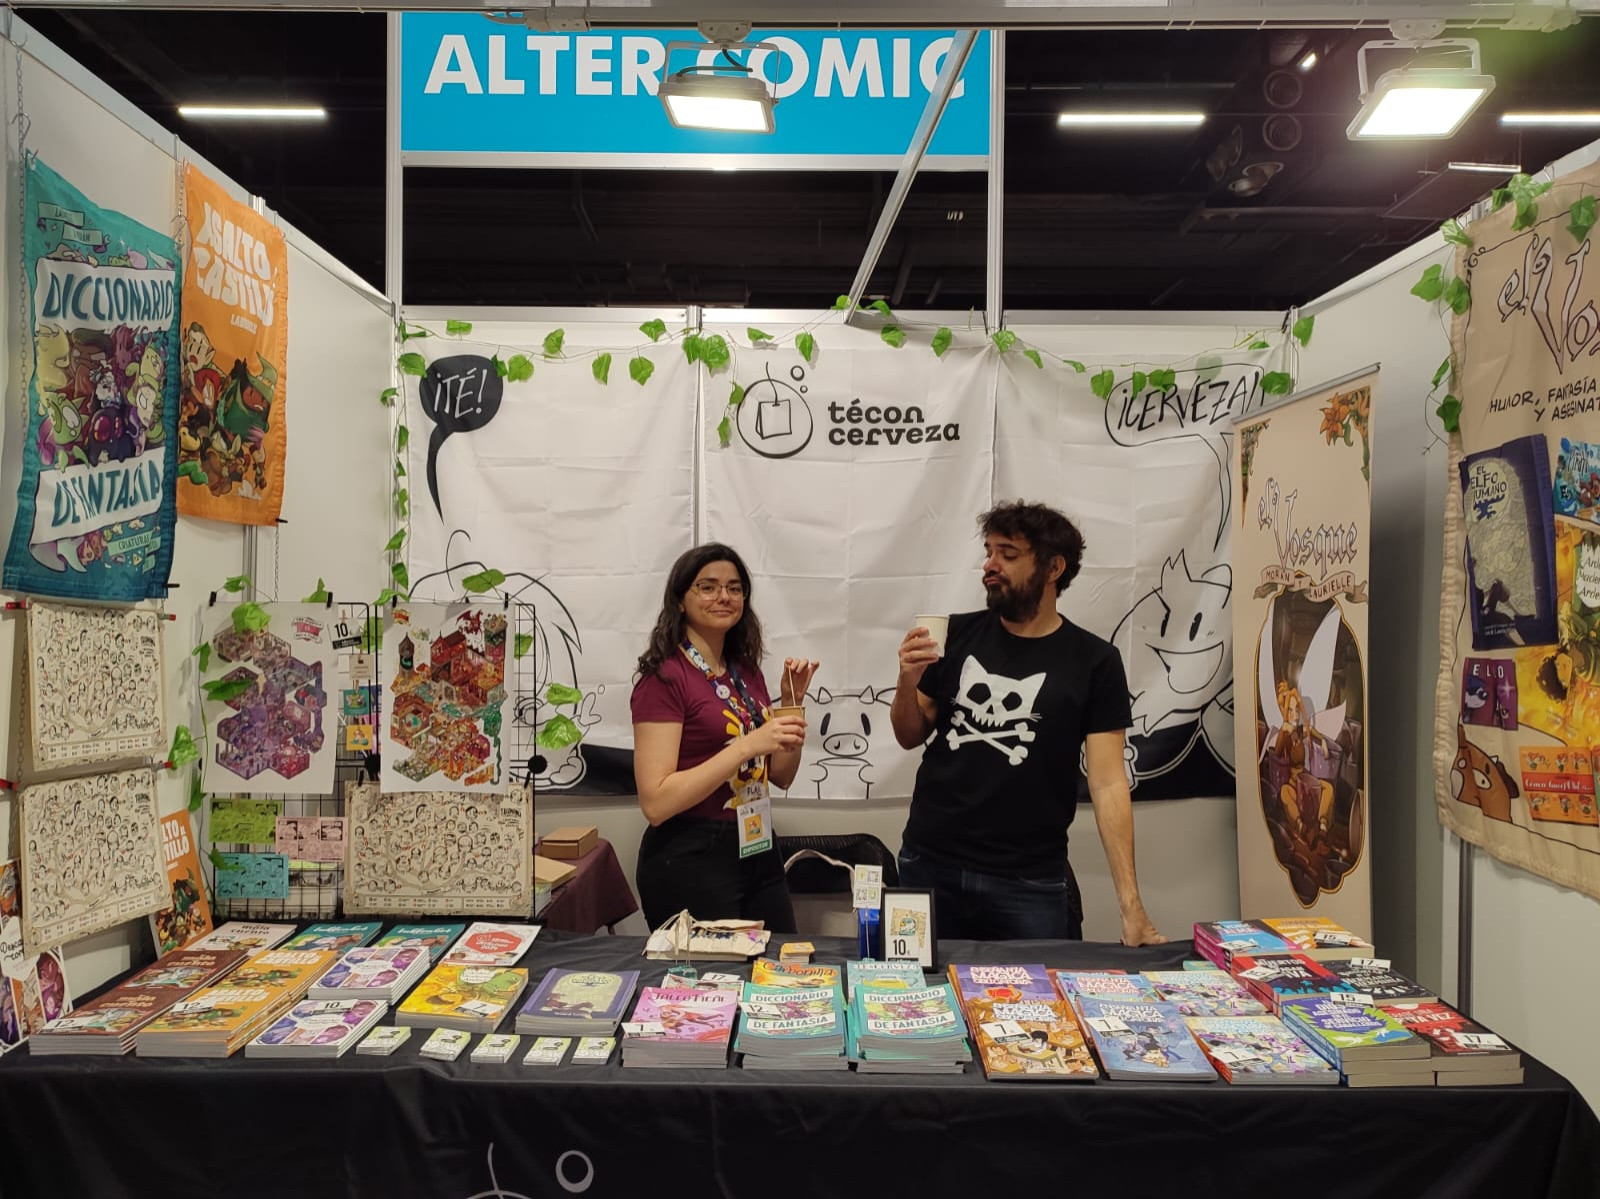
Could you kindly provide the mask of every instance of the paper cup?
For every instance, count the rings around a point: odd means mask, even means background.
[[[803,719],[805,714],[805,705],[781,705],[771,707],[770,712],[773,718],[792,716]]]
[[[944,615],[922,614],[914,617],[913,627],[925,627],[934,641],[938,652],[941,658],[944,654],[948,623],[948,617]]]

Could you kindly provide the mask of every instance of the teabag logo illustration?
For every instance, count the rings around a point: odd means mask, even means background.
[[[813,431],[813,418],[804,394],[808,391],[804,367],[796,365],[790,369],[790,381],[772,378],[770,364],[764,368],[764,376],[747,387],[743,400],[736,410],[736,424],[741,438],[751,450],[765,457],[777,459],[792,457],[804,449],[811,439]]]
[[[792,795],[814,789],[814,798],[821,800],[844,800],[867,799],[874,781],[875,764],[870,756],[875,728],[881,733],[887,727],[888,707],[892,700],[894,688],[876,690],[869,686],[857,692],[834,692],[822,687],[808,696],[808,721],[816,720],[815,709],[823,710],[816,731],[823,755],[808,762],[808,773],[789,790]]]

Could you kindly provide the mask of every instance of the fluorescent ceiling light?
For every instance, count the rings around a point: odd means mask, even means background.
[[[658,95],[673,125],[677,127],[736,132],[769,133],[774,131],[773,100],[764,82],[754,76],[695,72],[692,68],[662,80]]]
[[[1588,126],[1600,124],[1600,111],[1568,111],[1566,112],[1508,112],[1501,115],[1501,124],[1514,125]]]
[[[1058,117],[1058,127],[1109,128],[1185,128],[1199,126],[1207,118],[1203,112],[1131,112],[1063,112]]]
[[[1450,138],[1495,86],[1493,77],[1460,70],[1402,68],[1384,74],[1365,98],[1361,110],[1346,130],[1350,139]]]
[[[302,121],[325,120],[327,115],[325,108],[321,106],[185,105],[179,105],[178,114],[186,119],[205,120],[217,119],[224,120]]]
[[[1447,164],[1448,169],[1457,171],[1486,173],[1508,175],[1519,173],[1522,169],[1520,164],[1452,161]]]
[[[1298,62],[1298,69],[1303,72],[1308,72],[1315,67],[1319,60],[1319,56],[1316,51],[1312,50],[1307,52]]]

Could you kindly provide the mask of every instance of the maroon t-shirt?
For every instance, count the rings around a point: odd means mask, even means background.
[[[664,661],[657,675],[642,676],[635,685],[631,697],[632,720],[636,723],[675,723],[683,726],[676,770],[687,770],[710,759],[743,732],[732,705],[718,696],[712,683],[679,651]],[[730,783],[723,783],[712,795],[679,815],[702,819],[733,820],[735,812],[723,805],[734,795]],[[746,664],[739,667],[739,675],[764,717],[770,705],[770,696],[759,670]],[[717,679],[737,694],[727,673]]]

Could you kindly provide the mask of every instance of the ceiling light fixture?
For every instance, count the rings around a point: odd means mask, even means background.
[[[317,121],[324,120],[327,116],[326,108],[319,106],[200,105],[180,105],[177,110],[180,116],[193,120]]]
[[[1448,169],[1458,171],[1510,175],[1520,173],[1522,169],[1520,164],[1453,161],[1447,164]]]
[[[1538,125],[1563,126],[1585,126],[1600,125],[1600,111],[1568,111],[1566,112],[1508,112],[1501,115],[1500,122],[1505,125],[1533,126]]]
[[[1142,128],[1190,128],[1203,124],[1207,114],[1200,112],[1130,112],[1064,112],[1058,115],[1058,127],[1117,129]]]
[[[675,49],[693,51],[702,56],[709,49],[720,53],[712,62],[699,61],[663,77],[657,93],[671,123],[678,128],[769,134],[775,130],[774,107],[777,102],[767,82],[749,64],[752,50],[782,54],[774,45],[742,41],[750,32],[750,23],[725,24],[703,23],[699,29],[709,43],[673,42],[666,46],[667,62]],[[733,50],[746,50],[745,62],[734,58]]]
[[[1481,73],[1478,42],[1473,39],[1437,39],[1426,41],[1374,41],[1363,45],[1358,53],[1358,77],[1362,107],[1346,131],[1351,140],[1446,138],[1452,136],[1495,86],[1494,77]],[[1408,65],[1385,72],[1369,88],[1366,56],[1369,50],[1409,50],[1413,61],[1420,51],[1434,49],[1469,53],[1470,66],[1450,67]]]
[[[1308,72],[1312,70],[1320,60],[1318,53],[1314,50],[1309,50],[1298,60],[1297,67],[1302,72]]]

